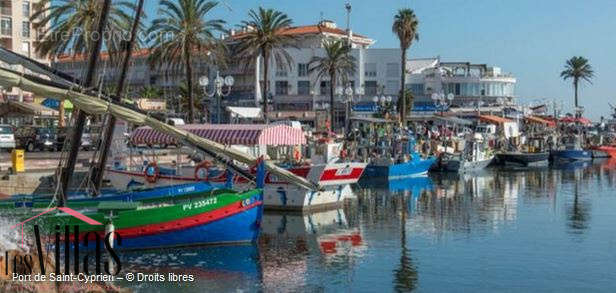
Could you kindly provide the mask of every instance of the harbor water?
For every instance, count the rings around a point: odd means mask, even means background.
[[[411,291],[426,292],[559,291],[612,291],[616,281],[616,228],[616,160],[534,169],[510,169],[490,168],[480,173],[461,175],[431,175],[427,178],[415,178],[400,182],[364,184],[355,188],[357,198],[341,209],[309,214],[266,213],[262,225],[263,233],[258,245],[182,249],[124,254],[129,270],[169,273],[190,273],[195,275],[195,281],[177,287],[177,283],[140,283],[122,284],[142,292],[200,292],[204,290],[244,292],[259,291],[313,292],[318,291],[370,292]]]
[[[527,169],[489,168],[479,173],[456,175],[433,174],[429,176],[391,182],[364,182],[354,187],[356,197],[342,208],[307,214],[266,212],[261,224],[262,234],[257,244],[144,251],[121,252],[123,272],[140,272],[150,274],[192,274],[194,282],[135,282],[117,281],[116,285],[142,292],[378,292],[405,291],[430,292],[487,292],[500,291],[523,292],[552,292],[575,291],[612,292],[616,281],[616,168],[616,160]]]

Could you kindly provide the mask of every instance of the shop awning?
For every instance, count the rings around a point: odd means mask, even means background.
[[[494,124],[502,124],[510,122],[514,122],[513,121],[502,117],[491,115],[479,115],[479,120],[483,122]]]
[[[262,118],[262,112],[261,108],[255,107],[237,107],[227,106],[226,109],[230,114],[233,118],[240,118],[257,119]]]
[[[257,145],[302,145],[306,144],[306,140],[303,130],[284,125],[243,124],[192,124],[177,127],[192,133],[203,138],[217,142],[226,145],[246,145],[250,146]],[[177,144],[177,140],[170,136],[149,127],[139,127],[131,134],[131,142],[136,145],[144,145]]]
[[[536,116],[527,116],[523,118],[528,122],[542,124],[551,127],[555,127],[556,125],[554,121],[547,120]]]
[[[567,123],[578,123],[587,125],[592,123],[590,120],[584,117],[575,118],[575,117],[568,116],[563,118],[562,119],[561,117],[560,122]]]

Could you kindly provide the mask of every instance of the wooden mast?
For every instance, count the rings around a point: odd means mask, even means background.
[[[60,208],[65,205],[70,181],[73,174],[82,136],[87,114],[82,110],[78,110],[74,129],[71,138],[69,142],[70,146],[70,152],[69,152],[65,167],[61,170],[61,192],[58,199]],[[92,87],[95,75],[100,53],[102,47],[104,31],[106,25],[111,2],[111,0],[95,0],[103,2],[101,14],[98,24],[97,31],[98,36],[94,42],[89,59],[88,68],[83,86],[86,88]],[[87,36],[92,38],[95,36]]]
[[[115,117],[111,115],[108,115],[107,124],[104,130],[103,135],[102,143],[95,169],[93,171],[91,179],[95,187],[95,194],[99,194],[103,179],[104,170],[107,162],[107,158],[111,144],[116,121]],[[140,23],[140,19],[142,15],[144,0],[139,0],[135,18],[131,31],[130,39],[125,49],[125,54],[120,77],[113,100],[117,102],[120,101],[124,91],[125,82],[136,37]]]

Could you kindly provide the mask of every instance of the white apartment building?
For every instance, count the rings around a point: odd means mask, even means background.
[[[0,47],[2,47],[37,60],[44,63],[49,64],[49,60],[44,56],[37,55],[34,50],[34,46],[39,37],[37,33],[33,28],[30,18],[37,6],[40,0],[0,0]],[[10,90],[4,94],[10,98],[28,101],[33,101],[33,97],[29,94],[16,90]]]
[[[313,56],[324,56],[323,41],[332,40],[351,40],[352,46],[351,53],[357,61],[356,72],[350,79],[351,86],[356,89],[363,87],[363,95],[354,95],[353,104],[373,103],[373,96],[391,96],[396,102],[400,87],[400,48],[371,48],[375,41],[367,37],[338,28],[333,21],[323,21],[316,25],[293,27],[283,33],[295,35],[298,39],[298,48],[288,48],[287,52],[293,57],[293,63],[290,68],[281,69],[275,64],[275,60],[270,60],[269,81],[268,90],[272,105],[272,113],[278,112],[279,118],[302,116],[309,119],[314,119],[312,114],[306,115],[306,112],[324,110],[329,106],[329,81],[327,77],[317,81],[315,76],[308,73],[308,64]],[[486,103],[493,103],[500,99],[511,100],[515,97],[514,92],[516,80],[514,76],[502,72],[500,68],[481,64],[472,64],[468,62],[442,62],[439,57],[407,60],[405,83],[405,87],[413,92],[416,104],[434,105],[431,97],[432,93],[455,94],[453,104],[462,105],[472,104],[480,100]],[[246,70],[235,69],[225,72],[235,76],[239,83],[231,98],[226,99],[226,105],[255,106],[255,71],[253,67]],[[344,96],[337,96],[335,106],[338,117],[342,121],[344,113]],[[240,39],[243,32],[232,32],[231,39]],[[260,76],[263,76],[263,69],[260,65]]]

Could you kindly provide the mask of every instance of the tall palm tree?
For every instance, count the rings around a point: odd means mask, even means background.
[[[257,57],[262,57],[264,62],[263,67],[264,74],[263,78],[264,82],[263,87],[263,113],[266,123],[268,119],[267,112],[269,80],[268,78],[270,58],[274,58],[277,67],[281,69],[288,67],[292,68],[293,59],[286,49],[288,47],[296,47],[296,36],[283,33],[292,25],[293,21],[284,13],[276,10],[260,8],[256,11],[251,9],[249,12],[249,20],[243,21],[242,26],[250,29],[245,33],[240,35],[238,49],[239,54],[251,60],[258,60]]]
[[[414,101],[414,97],[412,91],[409,89],[404,89],[403,92],[405,92],[399,96],[402,97],[398,99],[397,103],[397,107],[400,115],[403,117],[402,109],[406,109],[406,113],[412,111]],[[402,104],[403,100],[402,96],[403,97],[404,97],[405,104],[404,105]]]
[[[592,84],[591,80],[594,76],[594,71],[589,63],[588,59],[581,56],[575,56],[570,59],[566,61],[565,68],[559,75],[565,80],[572,79],[574,89],[575,105],[576,109],[579,105],[578,100],[578,84],[580,80],[586,81]]]
[[[401,72],[400,95],[399,100],[401,100],[400,107],[400,120],[404,126],[406,124],[406,120],[407,110],[405,94],[405,79],[406,69],[407,51],[412,44],[413,40],[419,40],[418,27],[419,22],[413,10],[408,8],[406,9],[400,9],[394,18],[394,21],[392,27],[392,32],[397,35],[400,43],[401,55]]]
[[[325,77],[329,77],[330,83],[330,124],[334,129],[334,90],[338,81],[348,81],[349,77],[355,73],[356,69],[356,62],[355,57],[349,54],[351,49],[344,41],[340,40],[334,41],[324,41],[323,46],[325,53],[324,57],[314,56],[308,64],[310,74],[316,73],[316,81],[325,79]]]
[[[35,52],[40,55],[52,57],[68,54],[74,56],[83,55],[90,51],[93,46],[99,18],[102,10],[102,1],[90,0],[42,0],[36,4],[31,20],[34,29],[40,37],[40,41],[34,43]],[[107,49],[110,53],[110,59],[115,62],[120,59],[118,55],[121,51],[121,43],[123,34],[130,31],[130,26],[132,22],[132,14],[136,9],[135,5],[128,1],[114,1],[110,9],[104,35]],[[62,99],[59,108],[59,126],[64,126],[64,103]]]
[[[164,67],[174,73],[184,69],[188,91],[189,109],[188,122],[194,123],[194,93],[192,63],[197,57],[208,58],[219,65],[225,65],[225,45],[213,35],[217,32],[225,32],[224,26],[225,21],[218,19],[209,19],[209,13],[217,6],[218,2],[205,0],[161,0],[159,5],[158,16],[153,22],[148,32],[150,38],[152,51],[150,55],[150,62],[153,67]]]

